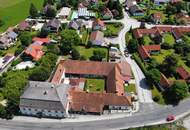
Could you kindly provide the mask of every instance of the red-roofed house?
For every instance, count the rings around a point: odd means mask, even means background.
[[[148,61],[150,57],[150,54],[154,54],[159,53],[161,49],[160,45],[141,45],[140,47],[139,45],[138,51],[141,57],[144,61]]]
[[[93,31],[92,33],[91,31],[90,38],[90,42],[94,45],[103,45],[104,41],[104,33],[100,31]]]
[[[161,87],[163,90],[167,89],[171,87],[173,83],[173,81],[168,79],[165,75],[161,73],[160,78],[160,83],[159,83]]]
[[[125,62],[113,63],[103,62],[85,61],[67,60],[65,61],[61,61],[53,77],[51,82],[55,84],[59,84],[62,80],[62,77],[69,77],[67,78],[74,77],[80,78],[95,77],[101,77],[105,78],[106,76],[106,88],[105,88],[108,93],[114,93],[119,95],[123,95],[124,93],[124,86],[125,82],[129,81],[132,77],[131,69],[129,64]]]
[[[190,73],[183,67],[181,66],[177,68],[176,71],[179,75],[181,79],[186,81],[186,82],[190,83]]]
[[[37,61],[44,55],[44,51],[43,53],[42,49],[44,47],[38,44],[32,44],[25,50],[25,54],[30,56],[34,59],[33,60]]]
[[[51,40],[49,38],[45,38],[35,37],[32,39],[33,42],[37,42],[43,44],[49,44]]]
[[[92,26],[93,30],[105,30],[105,25],[104,21],[100,20],[101,19],[98,19],[94,20],[94,21]]]
[[[116,94],[110,93],[98,93],[92,92],[94,93],[88,93],[83,91],[79,91],[75,89],[70,89],[69,93],[69,97],[71,101],[70,104],[70,110],[72,110],[74,112],[82,112],[86,113],[103,114],[104,109],[113,110],[118,110],[122,111],[130,110],[132,106],[132,100],[131,96],[117,96]]]

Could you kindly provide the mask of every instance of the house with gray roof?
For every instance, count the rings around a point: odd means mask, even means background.
[[[61,26],[61,22],[57,19],[53,19],[51,20],[44,25],[45,29],[46,28],[51,32],[58,32],[58,31]]]
[[[18,34],[13,31],[7,31],[7,32],[1,35],[0,36],[0,49],[7,49],[11,46],[15,44],[17,40]]]
[[[47,82],[30,81],[27,86],[24,92],[20,98],[20,102],[19,107],[20,107],[20,111],[23,115],[27,115],[41,117],[61,118],[68,117],[69,101],[67,92],[70,86],[66,84],[63,84],[55,85],[51,83]]]
[[[81,19],[77,19],[79,20],[71,20],[73,21],[69,22],[68,27],[72,29],[78,30],[82,27],[85,26],[84,21]]]

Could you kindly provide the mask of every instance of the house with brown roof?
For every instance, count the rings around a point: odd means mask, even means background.
[[[93,22],[92,29],[96,31],[97,30],[105,30],[105,25],[104,21],[103,21],[99,19],[95,19]]]
[[[104,110],[113,111],[120,111],[127,112],[131,110],[133,105],[132,102],[133,101],[132,97],[124,92],[124,82],[129,81],[132,76],[131,70],[129,64],[125,62],[115,63],[101,62],[89,61],[85,61],[61,60],[53,77],[51,83],[45,82],[40,82],[30,81],[20,99],[20,103],[19,107],[22,114],[42,117],[46,117],[61,118],[68,117],[70,113],[76,112],[81,113],[99,114],[103,114]],[[105,89],[105,92],[87,92],[83,90],[85,78],[89,77],[105,78],[107,81]]]
[[[124,93],[124,83],[129,81],[132,77],[131,69],[129,64],[126,62],[112,63],[104,62],[86,61],[66,60],[67,61],[62,60],[58,66],[56,71],[51,81],[51,82],[55,84],[59,84],[62,81],[63,77],[72,78],[70,77],[80,78],[84,78],[95,77],[102,78],[106,79],[106,84],[105,90],[109,93],[114,93],[119,95],[123,95]]]
[[[49,44],[51,42],[50,38],[43,38],[37,37],[33,37],[32,40],[34,42],[36,42],[40,44],[41,45],[45,44]]]
[[[176,71],[179,75],[180,79],[184,80],[188,83],[190,83],[190,72],[189,72],[183,67],[181,66],[177,68]]]
[[[173,81],[168,79],[165,75],[161,73],[160,78],[160,83],[159,84],[162,91],[163,89],[163,91],[171,87],[173,83]]]
[[[100,31],[92,31],[90,35],[90,37],[89,41],[94,45],[103,45],[105,41],[104,40],[104,33]]]
[[[159,45],[142,45],[138,47],[138,50],[139,54],[144,61],[148,61],[150,57],[151,54],[156,54],[160,52],[161,48],[161,46]]]
[[[182,36],[186,33],[190,32],[190,27],[186,26],[187,27],[180,27],[182,26],[177,27],[173,26],[175,27],[168,25],[164,25],[166,26],[156,26],[150,29],[135,29],[133,30],[133,34],[136,39],[138,39],[144,36],[145,35],[149,35],[153,37],[158,36],[160,36],[161,38],[162,34],[167,33],[172,33],[174,36],[176,40],[176,42],[178,42],[182,41]]]
[[[132,104],[132,100],[130,96],[117,96],[116,94],[110,93],[98,93],[92,92],[94,93],[89,93],[82,91],[78,91],[71,89],[69,92],[70,98],[72,102],[71,102],[69,107],[72,112],[78,112],[98,114],[103,114],[104,110],[115,110],[126,111],[131,109]]]
[[[35,43],[31,44],[28,48],[25,49],[24,53],[27,55],[32,57],[34,59],[32,60],[38,61],[40,58],[41,60],[41,58],[44,54],[44,53],[42,49],[43,49],[43,45],[42,47],[41,45],[37,43]]]

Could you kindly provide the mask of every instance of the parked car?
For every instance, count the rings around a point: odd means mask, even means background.
[[[168,115],[166,119],[168,122],[171,121],[175,120],[175,116],[173,115]]]

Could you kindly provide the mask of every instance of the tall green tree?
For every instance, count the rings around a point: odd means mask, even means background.
[[[38,11],[34,4],[32,3],[31,2],[29,13],[32,18],[36,18],[38,15]]]
[[[137,52],[138,46],[138,41],[135,39],[131,39],[128,44],[128,46],[127,46],[130,53],[134,53]]]
[[[78,50],[74,48],[73,47],[71,55],[73,60],[79,60],[80,58],[80,54]]]
[[[165,74],[169,75],[170,76],[176,73],[176,69],[178,65],[179,60],[177,55],[173,55],[175,54],[167,56],[163,62],[160,66],[160,70]]]
[[[160,81],[160,71],[159,70],[154,68],[155,69],[152,69],[148,71],[147,72],[146,77],[147,75],[147,81],[151,84],[158,84]]]
[[[165,92],[164,95],[168,103],[177,103],[181,100],[188,96],[189,92],[188,91],[188,87],[186,83],[187,82],[181,81],[175,81],[174,83],[170,88],[170,89]]]
[[[56,11],[54,7],[50,6],[48,7],[47,8],[47,9],[45,13],[45,16],[49,18],[54,18],[56,15]]]
[[[60,49],[62,53],[63,54],[65,55],[70,54],[71,51],[74,45],[77,45],[81,43],[81,40],[79,36],[75,30],[72,30],[66,29],[62,31],[61,34],[61,42]]]
[[[24,32],[22,33],[21,33],[20,37],[19,37],[21,42],[23,46],[28,46],[32,41],[32,40],[31,36],[29,32]]]
[[[97,61],[102,61],[105,57],[106,59],[106,52],[98,50],[94,50],[93,52],[93,56],[90,57],[90,60]]]

